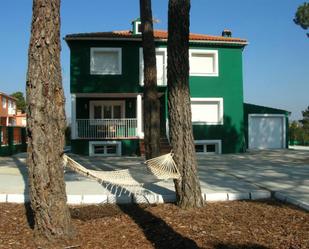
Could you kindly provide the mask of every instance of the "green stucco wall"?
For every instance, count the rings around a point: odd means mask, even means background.
[[[131,156],[140,156],[139,141],[138,139],[128,139],[126,140],[118,140],[116,141],[121,141],[122,151],[122,155]],[[110,141],[108,140],[91,140],[81,139],[77,139],[75,140],[71,140],[71,151],[76,154],[84,155],[88,156],[89,154],[89,141]]]
[[[289,116],[289,112],[285,110],[277,109],[263,106],[245,103],[244,104],[244,120],[245,134],[246,148],[248,148],[248,120],[249,114],[281,114],[285,115],[286,119],[286,148],[288,148],[289,140],[289,122],[288,118]]]
[[[139,82],[139,49],[140,45],[136,44],[136,42],[114,41],[107,42],[105,41],[80,41],[76,42],[70,42],[71,58],[70,68],[71,86],[71,93],[107,93],[112,92],[117,93],[142,92]],[[90,75],[90,47],[122,47],[122,75]]]
[[[223,101],[224,125],[194,125],[193,128],[194,136],[195,140],[199,140],[218,139],[222,140],[222,153],[227,153],[244,152],[244,131],[243,108],[243,86],[242,63],[242,48],[208,48],[209,50],[214,49],[218,50],[219,64],[219,77],[206,77],[190,76],[190,86],[191,96],[194,98],[202,98],[206,97],[213,98],[223,97]],[[202,47],[193,47],[196,49],[202,49]]]

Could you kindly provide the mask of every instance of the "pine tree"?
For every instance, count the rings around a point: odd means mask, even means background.
[[[300,25],[303,29],[307,30],[309,27],[309,3],[307,2],[306,4],[306,1],[303,5],[299,6],[295,15],[294,22],[298,25]],[[308,38],[309,37],[309,33],[307,33]]]
[[[143,48],[144,70],[144,131],[145,151],[146,159],[149,159],[158,156],[160,152],[160,103],[158,98],[157,87],[157,76],[156,63],[155,44],[153,30],[152,11],[151,4],[151,0],[140,0],[140,10],[142,30],[142,44]]]
[[[175,186],[178,205],[183,208],[190,208],[201,207],[203,203],[201,192],[200,184],[197,173],[197,164],[195,150],[192,127],[189,82],[189,22],[190,0],[169,0],[168,15],[168,42],[167,46],[168,56],[168,99],[170,134],[170,139],[173,151],[175,152],[174,158],[181,174],[181,180],[175,181]]]
[[[29,170],[30,199],[35,221],[34,233],[36,241],[39,245],[44,245],[43,248],[57,248],[51,245],[55,242],[58,244],[72,236],[73,232],[69,210],[66,204],[66,197],[62,156],[64,145],[64,133],[66,122],[64,108],[64,95],[62,86],[62,82],[60,60],[60,0],[33,0],[33,7],[30,44],[28,54],[27,91],[27,124],[28,146],[28,155],[27,162]]]
[[[26,104],[24,96],[22,92],[15,92],[11,94],[11,96],[17,99],[16,106],[17,104],[17,110],[19,110],[23,113],[25,113],[26,108]]]

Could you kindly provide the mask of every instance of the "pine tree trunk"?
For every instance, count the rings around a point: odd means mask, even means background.
[[[146,160],[157,156],[160,154],[160,103],[158,98],[157,87],[157,80],[156,59],[152,17],[151,0],[140,0],[140,9],[142,28],[142,44],[143,48],[144,68],[144,132],[145,150]]]
[[[49,243],[67,239],[73,235],[69,210],[66,204],[66,197],[62,156],[64,147],[64,134],[66,121],[64,109],[64,95],[62,85],[60,58],[60,52],[61,48],[60,39],[60,0],[33,0],[33,11],[31,31],[31,37],[28,54],[27,93],[27,123],[28,145],[28,155],[27,162],[29,170],[30,198],[35,217],[35,225],[34,232],[37,243],[42,245],[45,241]]]
[[[189,58],[188,54],[189,44],[189,22],[190,0],[169,0],[168,21],[168,73],[168,99],[170,134],[170,139],[172,148],[175,154],[174,158],[183,179],[175,181],[175,186],[178,205],[183,208],[188,208],[201,207],[203,202],[199,180],[197,174],[197,164],[194,143],[192,128],[190,95],[189,84]]]

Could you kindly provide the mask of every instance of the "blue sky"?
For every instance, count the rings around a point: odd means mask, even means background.
[[[219,35],[224,28],[230,28],[233,32],[233,36],[248,39],[250,44],[245,48],[243,56],[244,62],[244,96],[246,102],[274,107],[288,110],[292,112],[291,119],[300,119],[302,111],[309,105],[309,40],[302,29],[294,24],[292,19],[298,6],[306,0],[232,0],[191,0],[191,32]],[[1,33],[0,46],[0,91],[10,94],[15,91],[24,91],[27,66],[27,52],[30,34],[32,0],[12,0],[2,1],[0,12],[0,29]],[[61,12],[62,22],[61,33],[62,37],[69,33],[118,30],[129,29],[131,21],[139,15],[139,0],[115,0],[111,1],[93,0],[86,1],[78,0],[62,0],[62,8]],[[68,116],[70,116],[69,73],[69,50],[64,41],[62,47],[62,64],[63,82],[67,101],[66,108]],[[167,29],[167,0],[153,0],[153,16],[161,21],[154,27],[160,29]]]

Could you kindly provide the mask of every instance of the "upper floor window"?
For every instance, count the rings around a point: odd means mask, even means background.
[[[191,98],[191,100],[192,120],[193,124],[200,124],[215,125],[219,125],[223,124],[223,98]]]
[[[160,86],[166,86],[167,84],[167,52],[166,48],[157,48],[156,51],[156,59],[157,79],[157,85]],[[144,67],[143,54],[143,50],[141,47],[140,52],[140,84],[143,85],[144,85]]]
[[[118,75],[122,74],[122,49],[120,48],[91,48],[90,73],[94,75]]]
[[[2,97],[2,107],[4,110],[7,106],[7,100],[3,95]]]
[[[218,51],[216,50],[203,50],[193,49],[189,51],[190,69],[190,75],[193,76],[218,76],[219,72],[218,65]]]
[[[16,103],[14,101],[10,100],[8,100],[8,114],[10,115],[14,115],[16,112]]]

